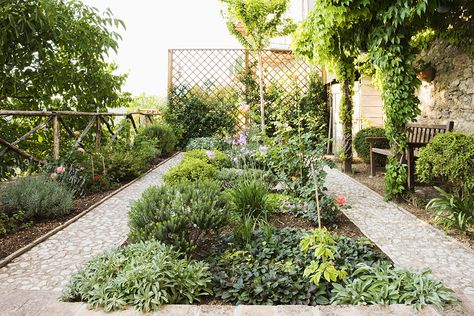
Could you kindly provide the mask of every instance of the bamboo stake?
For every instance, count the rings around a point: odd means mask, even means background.
[[[311,162],[311,171],[313,175],[313,179],[315,188],[315,193],[317,210],[318,222],[318,228],[320,229],[322,228],[321,219],[321,214],[320,207],[319,196],[317,180],[314,168],[313,162]]]

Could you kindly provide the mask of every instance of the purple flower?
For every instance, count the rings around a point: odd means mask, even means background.
[[[239,138],[236,143],[236,144],[241,145],[245,145],[247,142],[247,138],[245,134],[241,134],[239,137]]]
[[[232,157],[232,161],[233,163],[237,163],[238,162],[238,158],[236,157]]]
[[[207,149],[206,154],[209,159],[214,159],[216,155],[215,154],[213,151],[208,150]]]
[[[263,145],[260,145],[259,148],[259,152],[264,155],[266,154],[268,149],[267,146]]]

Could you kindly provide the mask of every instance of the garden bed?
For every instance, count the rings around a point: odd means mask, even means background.
[[[430,199],[436,197],[437,195],[436,191],[431,186],[420,186],[418,185],[414,194],[410,198],[409,200],[399,199],[392,201],[420,219],[428,223],[441,230],[443,230],[443,228],[435,223],[431,215],[432,211],[426,209],[425,206]],[[384,194],[384,169],[380,167],[377,170],[378,174],[374,177],[370,177],[370,166],[361,162],[353,163],[353,173],[349,175],[354,179],[383,196]],[[470,227],[465,234],[456,230],[450,230],[447,234],[463,244],[474,250],[474,228]]]
[[[106,191],[93,194],[79,198],[74,201],[74,209],[70,214],[56,218],[50,219],[43,219],[34,221],[29,225],[19,230],[0,237],[0,259],[4,258],[25,246],[63,224],[72,218],[76,216],[104,198],[114,191]]]

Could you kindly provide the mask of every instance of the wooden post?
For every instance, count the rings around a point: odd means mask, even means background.
[[[101,118],[98,114],[96,117],[96,140],[95,138],[96,143],[95,144],[96,150],[99,150],[101,145]]]
[[[53,118],[53,158],[55,159],[59,159],[60,153],[60,132],[59,117],[56,113]]]
[[[173,82],[173,51],[174,50],[170,49],[168,51],[168,101],[170,100],[172,96]]]

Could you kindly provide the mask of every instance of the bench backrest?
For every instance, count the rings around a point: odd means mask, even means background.
[[[414,124],[407,124],[407,130],[408,142],[410,143],[423,144],[427,144],[431,141],[433,137],[439,134],[452,131],[454,126],[454,122],[450,120],[447,124],[443,125]]]

